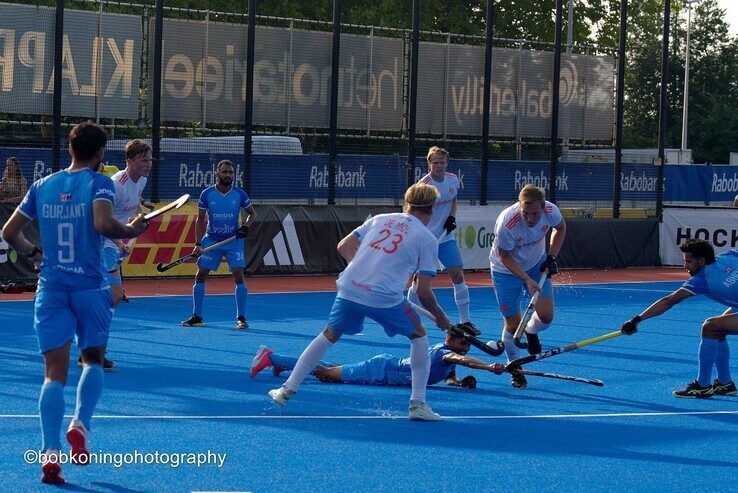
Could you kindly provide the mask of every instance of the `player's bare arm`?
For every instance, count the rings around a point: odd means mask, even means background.
[[[195,227],[195,239],[196,243],[192,253],[196,256],[202,255],[202,247],[200,244],[206,232],[207,218],[207,211],[204,209],[199,209]]]
[[[244,220],[242,213],[242,226],[250,227],[255,221],[257,217],[257,213],[253,205],[249,205],[241,211],[247,213],[247,216]]]
[[[537,291],[540,291],[536,281],[531,278],[519,265],[510,252],[497,248],[501,260],[504,266],[514,275],[518,277],[526,283],[527,289],[531,295]]]
[[[565,220],[562,220],[558,225],[553,228],[551,235],[550,245],[549,249],[548,254],[554,257],[557,257],[560,251],[564,241],[566,233],[566,225]]]
[[[120,222],[113,216],[113,204],[106,200],[98,200],[93,203],[94,228],[97,232],[111,239],[132,238],[141,234],[147,228],[147,222],[143,220],[143,215],[139,214],[127,225]]]
[[[337,250],[342,257],[348,262],[352,260],[356,253],[360,244],[359,239],[353,234],[349,234],[341,240],[337,246]]]
[[[500,375],[503,371],[505,366],[500,363],[487,363],[474,357],[463,355],[456,353],[448,353],[443,358],[444,362],[451,364],[456,364],[470,368],[489,371]]]
[[[643,320],[661,315],[677,304],[694,295],[686,289],[680,288],[672,293],[656,301],[639,315]]]
[[[41,250],[35,245],[27,240],[21,231],[31,220],[16,209],[2,229],[2,238],[16,251],[27,256],[30,255],[31,260],[38,261],[41,259]]]

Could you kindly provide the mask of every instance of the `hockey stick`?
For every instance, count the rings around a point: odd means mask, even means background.
[[[505,371],[512,374],[517,373],[526,375],[550,378],[555,379],[579,382],[600,387],[604,386],[604,382],[596,379],[590,379],[566,375],[528,370],[522,369],[510,369]]]
[[[193,258],[197,256],[193,253],[190,253],[171,262],[167,264],[158,263],[156,268],[158,272],[164,272]],[[232,241],[237,238],[239,238],[238,234],[227,238],[205,248],[203,248],[202,253],[205,253],[218,248]]]
[[[189,200],[190,196],[189,194],[184,194],[176,200],[158,209],[152,211],[144,215],[143,220],[145,221],[149,221],[154,218],[171,210],[178,209],[183,205]]]
[[[521,374],[563,380],[573,381],[598,386],[604,386],[604,381],[593,379],[589,379],[578,377],[545,372],[540,372],[521,368],[519,365],[513,366],[512,362],[506,366],[504,371],[511,374]],[[504,351],[504,347],[498,354],[494,349],[475,337],[460,329],[455,326],[448,330],[448,332],[467,341],[471,344],[487,354],[494,356],[499,356]],[[432,320],[435,320],[431,313],[423,308],[411,303],[412,307],[421,314]]]
[[[623,334],[622,330],[618,330],[596,337],[574,343],[569,345],[556,348],[537,354],[527,356],[513,360],[507,364],[506,369],[520,369],[521,366],[528,363],[542,359],[548,358],[563,353],[601,342],[617,337]]]
[[[504,344],[498,341],[498,347],[496,349],[488,345],[479,339],[456,327],[457,326],[453,326],[447,331],[450,333],[458,337],[460,337],[468,341],[473,346],[492,356],[500,356],[504,351]],[[410,304],[418,313],[435,322],[435,317],[425,308],[410,302]]]
[[[548,269],[545,269],[538,283],[539,290],[534,293],[519,324],[514,333],[514,342],[517,347],[525,350],[528,346],[527,342],[520,341],[525,329],[525,328],[535,312],[535,307],[541,293],[541,291],[548,275]]]

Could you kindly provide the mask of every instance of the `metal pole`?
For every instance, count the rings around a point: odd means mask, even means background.
[[[54,63],[53,92],[52,110],[53,114],[52,133],[52,172],[60,171],[61,145],[61,114],[62,92],[62,67],[63,43],[64,21],[64,0],[56,0],[55,21],[55,40]]]
[[[615,147],[615,156],[613,186],[613,218],[620,218],[621,190],[622,154],[623,119],[624,117],[624,81],[627,29],[627,18],[628,0],[621,0],[619,42],[616,99],[616,124]]]
[[[661,83],[660,92],[659,123],[658,148],[658,166],[656,190],[656,215],[659,221],[662,222],[663,210],[663,191],[665,160],[665,139],[667,120],[667,96],[669,49],[670,23],[670,0],[664,0],[663,36],[662,51]]]
[[[413,0],[412,27],[410,88],[409,106],[408,145],[407,168],[407,187],[411,186],[414,181],[415,155],[416,155],[415,142],[416,124],[417,102],[418,63],[419,53],[419,38],[420,6],[420,0]]]
[[[254,73],[256,17],[256,0],[249,0],[248,5],[246,59],[246,81],[244,124],[244,160],[242,172],[242,183],[245,190],[250,191],[250,182],[252,163],[252,143],[253,121],[253,83]]]
[[[695,1],[686,0],[688,12],[688,18],[686,44],[685,69],[683,103],[683,115],[682,126],[681,143],[680,162],[682,162],[684,158],[684,152],[687,148],[688,140],[687,134],[688,124],[689,77],[690,67],[690,49],[691,27],[691,11],[692,5]]]
[[[162,163],[160,155],[161,121],[161,84],[162,62],[163,22],[163,0],[155,0],[155,25],[154,48],[153,71],[153,81],[150,87],[152,95],[152,156],[153,160],[152,175],[152,201],[156,203],[159,199],[159,190],[160,186],[159,182],[160,168]]]
[[[480,205],[487,205],[489,160],[489,143],[490,109],[491,81],[491,66],[493,43],[494,11],[494,0],[487,0],[486,23],[486,38],[484,72],[484,78],[482,118],[482,137],[481,160],[480,195]]]
[[[341,28],[340,24],[341,14],[341,0],[334,0],[333,7],[333,29],[332,48],[331,71],[330,114],[329,147],[329,158],[328,179],[327,202],[330,206],[335,204],[335,190],[337,151],[337,130],[338,92],[340,57],[340,44]]]
[[[551,123],[550,148],[550,183],[549,200],[554,203],[556,202],[556,186],[558,155],[558,121],[559,107],[561,60],[562,36],[561,37],[563,10],[563,0],[556,0],[555,42],[553,75],[552,80],[552,100]]]
[[[573,27],[574,17],[573,18],[574,9],[573,4],[574,0],[568,0],[568,7],[567,30],[567,49],[566,51],[569,55],[572,51],[573,41]]]

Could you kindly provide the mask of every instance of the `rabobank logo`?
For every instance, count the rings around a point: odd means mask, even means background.
[[[468,225],[459,229],[456,236],[460,249],[473,250],[477,248],[486,249],[490,248],[494,240],[494,233],[483,226],[476,228],[472,225]]]
[[[305,265],[305,263],[297,233],[295,228],[294,221],[289,213],[282,222],[282,230],[275,235],[272,240],[273,247],[264,255],[263,260],[265,266],[272,266],[279,265],[283,266],[298,265]]]
[[[566,61],[561,68],[560,75],[560,95],[559,99],[562,106],[569,106],[573,103],[578,101],[579,96],[577,91],[578,81],[578,73],[576,65],[570,61]]]
[[[715,172],[713,173],[712,188],[712,192],[738,192],[738,173],[733,171],[732,177],[724,172],[723,171],[722,176]]]
[[[201,169],[200,163],[194,163],[194,167],[191,163],[180,163],[179,172],[179,187],[191,187],[200,188],[212,186],[215,184],[216,175],[215,170],[215,164],[209,166],[209,169]],[[240,164],[235,168],[235,181],[234,185],[238,187],[243,187],[243,178],[241,173]]]
[[[363,170],[363,165],[359,165],[358,169],[354,171],[344,171],[340,163],[337,167],[335,177],[335,186],[338,188],[365,188],[366,171]],[[323,166],[322,170],[317,166],[313,165],[310,171],[308,188],[327,188],[329,183],[329,174],[327,166]]]
[[[9,262],[14,263],[18,260],[18,255],[16,251],[11,248],[9,244],[0,236],[0,263],[4,263]]]

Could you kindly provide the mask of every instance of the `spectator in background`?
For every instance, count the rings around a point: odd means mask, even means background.
[[[20,163],[17,157],[9,157],[6,162],[6,166],[0,182],[0,202],[6,203],[19,204],[25,195],[28,187],[27,181],[23,176],[21,172]]]

